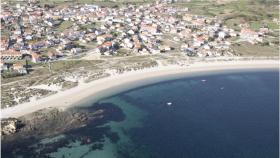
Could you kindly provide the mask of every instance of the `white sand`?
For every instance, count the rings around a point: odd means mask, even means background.
[[[110,77],[97,80],[89,83],[83,84],[71,89],[64,91],[58,93],[42,99],[26,103],[11,107],[1,110],[1,118],[14,117],[18,117],[44,108],[51,107],[59,107],[63,108],[79,104],[85,104],[96,101],[102,98],[116,94],[120,92],[145,85],[167,80],[173,79],[206,73],[215,73],[245,70],[252,69],[263,69],[278,68],[280,62],[273,60],[256,60],[254,61],[239,61],[215,62],[207,63],[203,62],[198,62],[187,67],[173,66],[152,68],[133,72],[127,72],[123,74],[119,75],[115,75]]]

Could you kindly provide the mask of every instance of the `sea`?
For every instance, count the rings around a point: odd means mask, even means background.
[[[112,118],[99,125],[89,123],[86,126],[35,141],[28,146],[17,147],[12,155],[12,157],[30,158],[35,157],[66,158],[279,158],[279,74],[278,70],[247,70],[245,71],[199,75],[190,77],[186,76],[179,79],[148,85],[117,94],[88,105],[88,107],[103,106],[118,108]],[[2,148],[2,157],[8,156],[11,158],[11,153],[5,153]]]

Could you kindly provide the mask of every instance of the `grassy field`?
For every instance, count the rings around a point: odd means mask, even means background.
[[[277,29],[280,27],[272,21],[274,18],[279,19],[279,4],[278,0],[237,0],[223,1],[223,3],[217,3],[217,0],[215,2],[211,1],[194,0],[190,2],[179,3],[173,4],[182,7],[188,7],[192,13],[196,14],[205,15],[211,17],[217,16],[225,21],[226,25],[233,28],[237,25],[243,22],[248,22],[252,29],[259,29],[264,23],[268,25],[270,29]]]
[[[37,77],[46,79],[51,76],[54,75],[58,75],[64,72],[74,72],[75,70],[79,70],[80,68],[89,69],[96,69],[98,64],[100,64],[103,62],[100,60],[85,61],[77,60],[70,60],[68,61],[56,61],[51,63],[51,72],[53,73],[50,73],[49,69],[49,65],[46,63],[38,63],[38,64],[29,62],[31,63],[28,64],[31,65],[33,70],[32,70],[30,74],[23,76],[16,77],[12,78],[6,78],[2,79],[2,84],[3,84],[15,81],[24,80],[33,78],[37,78]]]
[[[56,30],[60,32],[62,32],[67,29],[71,27],[72,27],[73,23],[74,22],[68,21],[63,21],[57,28]]]
[[[269,46],[253,45],[249,43],[245,42],[238,45],[236,45],[232,46],[232,49],[237,53],[242,55],[243,56],[278,56],[279,54],[279,50],[277,46]]]

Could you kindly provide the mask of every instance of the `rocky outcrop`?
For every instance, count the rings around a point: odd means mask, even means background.
[[[13,118],[7,118],[9,119],[5,119],[1,120],[1,135],[8,135],[16,133],[19,129],[23,127],[24,125],[19,119]]]
[[[109,138],[112,142],[116,143],[120,138],[116,132],[112,131],[110,127],[104,125],[112,121],[120,122],[124,120],[125,116],[122,110],[117,106],[111,103],[95,103],[94,105],[86,107],[74,107],[65,109],[63,108],[48,108],[14,119],[2,120],[2,125],[5,135],[1,135],[1,146],[2,152],[0,156],[10,158],[16,157],[41,158],[50,158],[45,154],[56,152],[58,148],[69,146],[73,141],[77,141],[83,144],[92,144],[91,150],[99,150],[103,148],[102,142],[103,142],[105,138]],[[60,138],[53,141],[46,142],[42,140],[48,139],[47,140],[58,137]]]
[[[33,113],[17,118],[10,118],[1,120],[1,137],[3,141],[9,141],[16,140],[22,138],[27,138],[31,137],[35,138],[47,136],[54,135],[58,133],[65,132],[75,128],[83,127],[89,122],[94,120],[98,120],[103,118],[104,110],[100,107],[96,109],[89,109],[79,110],[74,108],[66,110],[57,108],[51,108],[43,109]]]

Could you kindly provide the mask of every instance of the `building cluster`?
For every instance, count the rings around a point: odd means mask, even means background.
[[[268,28],[262,28],[259,33],[245,27],[239,32],[226,27],[219,19],[189,14],[188,8],[176,7],[168,4],[168,1],[158,1],[155,3],[139,5],[130,5],[118,7],[100,7],[96,5],[69,5],[53,7],[49,6],[42,7],[34,1],[31,2],[17,5],[13,7],[2,5],[1,22],[1,30],[2,34],[1,41],[1,62],[26,58],[36,62],[55,59],[87,51],[84,44],[97,46],[89,52],[104,55],[111,55],[118,54],[121,49],[131,53],[146,54],[153,54],[173,51],[186,53],[186,55],[203,57],[210,56],[224,56],[233,55],[233,51],[230,47],[232,38],[237,38],[253,43],[262,42],[262,37],[268,32]]]

